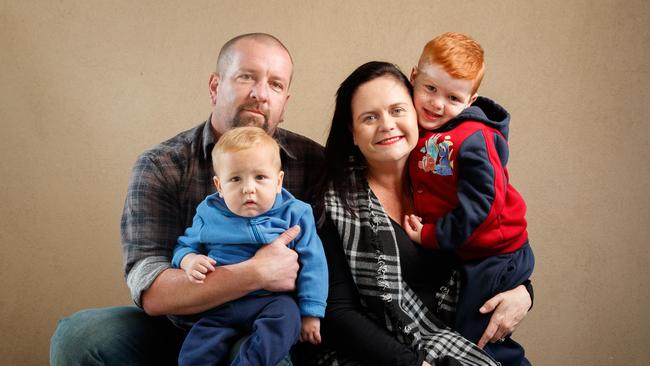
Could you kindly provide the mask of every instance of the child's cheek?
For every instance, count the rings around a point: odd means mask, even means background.
[[[418,126],[422,118],[421,113],[422,110],[421,105],[420,99],[415,95],[414,96],[414,105],[416,113],[418,124]]]
[[[420,112],[424,97],[419,93],[416,91],[414,94],[413,100],[414,106],[416,110],[418,113],[418,118]]]

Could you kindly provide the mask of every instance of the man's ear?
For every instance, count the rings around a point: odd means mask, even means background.
[[[283,122],[285,118],[286,107],[291,95],[289,94],[287,94],[287,96],[285,100],[283,108],[279,119],[279,123]]]
[[[276,193],[280,193],[282,189],[282,188],[284,173],[283,171],[280,171],[278,175],[278,187],[277,185]]]
[[[412,69],[410,77],[410,80],[411,84],[414,84],[415,78],[416,80],[417,72],[417,66],[414,66]]]
[[[214,72],[210,75],[209,82],[209,89],[211,105],[213,106],[216,104],[217,96],[217,88],[219,84],[220,80],[220,77],[218,73]]]

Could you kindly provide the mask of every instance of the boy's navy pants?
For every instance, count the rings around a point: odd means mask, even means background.
[[[462,287],[456,314],[456,328],[464,337],[477,344],[488,324],[492,313],[481,314],[478,309],[488,300],[497,294],[515,288],[530,278],[534,267],[534,256],[528,242],[518,250],[512,253],[493,256],[478,260],[468,261],[462,264]],[[484,350],[504,366],[514,366],[531,365],[525,357],[523,347],[508,336],[503,342],[489,343]]]
[[[192,326],[182,346],[179,356],[179,365],[215,365],[227,359],[230,349],[235,341],[246,334],[250,334],[249,338],[244,341],[231,365],[275,365],[287,355],[292,345],[296,343],[300,334],[301,322],[299,309],[294,299],[287,295],[279,294],[273,294],[266,296],[247,296],[222,305],[205,313],[203,317]]]

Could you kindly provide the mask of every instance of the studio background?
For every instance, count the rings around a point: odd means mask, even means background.
[[[5,365],[42,365],[48,362],[49,339],[59,319],[81,309],[131,303],[123,277],[119,224],[129,173],[138,153],[206,119],[210,111],[208,83],[220,45],[237,34],[259,31],[271,33],[281,39],[292,53],[296,65],[285,127],[324,143],[338,85],[357,65],[372,60],[388,60],[409,73],[426,41],[444,31],[459,31],[475,37],[486,50],[487,70],[480,92],[504,105],[512,113],[509,168],[511,180],[528,202],[529,233],[536,256],[534,308],[516,333],[534,365],[646,365],[650,356],[650,292],[647,288],[650,262],[649,143],[650,102],[646,88],[650,80],[650,5],[645,1],[354,1],[68,1],[0,1],[0,244],[3,250],[0,259],[0,358]]]

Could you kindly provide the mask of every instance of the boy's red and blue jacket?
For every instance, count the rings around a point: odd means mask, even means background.
[[[421,235],[422,246],[434,249],[453,250],[463,259],[476,259],[515,251],[527,243],[527,226],[525,218],[526,205],[521,196],[510,183],[506,166],[508,158],[508,147],[507,140],[510,115],[504,108],[487,98],[479,97],[474,103],[442,127],[434,131],[421,130],[418,142],[409,159],[409,170],[412,184],[416,214],[422,217],[424,225]]]

